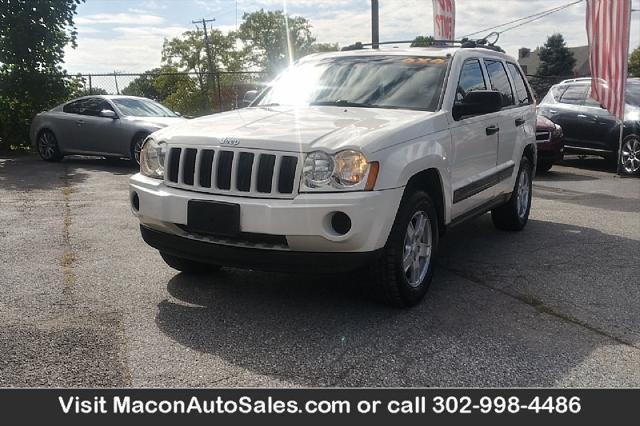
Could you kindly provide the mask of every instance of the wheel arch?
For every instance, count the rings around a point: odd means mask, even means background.
[[[130,139],[129,146],[128,154],[131,158],[133,149],[135,143],[140,137],[145,138],[149,136],[149,135],[154,132],[147,130],[137,130]]]
[[[410,177],[404,190],[403,199],[416,190],[423,190],[429,195],[434,203],[438,219],[440,234],[443,234],[446,228],[445,224],[448,213],[442,177],[440,171],[436,168],[429,168],[416,173]]]

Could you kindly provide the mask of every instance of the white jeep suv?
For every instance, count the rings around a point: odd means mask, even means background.
[[[530,87],[514,59],[488,48],[411,48],[383,50],[364,49],[306,56],[274,80],[247,108],[195,119],[160,130],[147,138],[141,154],[141,172],[130,179],[130,199],[145,241],[160,252],[167,265],[184,272],[206,272],[224,266],[263,270],[344,272],[359,269],[366,273],[373,290],[387,302],[401,307],[419,303],[431,282],[439,239],[447,227],[491,210],[493,221],[498,229],[521,230],[527,222],[531,200],[531,183],[536,161],[535,128],[535,105]]]

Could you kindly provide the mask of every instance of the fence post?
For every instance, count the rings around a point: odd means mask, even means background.
[[[119,89],[118,85],[117,74],[118,73],[114,72],[114,77],[116,90],[116,94],[119,95],[120,95]]]
[[[89,95],[92,95],[92,77],[90,73],[89,76]]]

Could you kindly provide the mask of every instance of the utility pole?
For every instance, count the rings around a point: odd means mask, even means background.
[[[208,63],[209,67],[209,75],[210,87],[213,88],[212,79],[214,75],[217,83],[217,94],[220,112],[223,109],[221,95],[220,79],[218,74],[217,69],[212,59],[211,52],[210,41],[208,36],[207,23],[210,22],[215,22],[215,18],[209,19],[202,18],[201,20],[195,20],[191,22],[196,25],[201,23],[203,27],[205,43],[206,53]]]
[[[371,0],[371,18],[372,24],[371,22],[372,28],[372,49],[379,49],[379,0]]]

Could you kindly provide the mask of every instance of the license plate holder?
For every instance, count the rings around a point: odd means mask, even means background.
[[[190,200],[188,203],[187,225],[190,231],[197,233],[210,234],[225,236],[237,236],[240,232],[240,206],[237,204],[214,201],[198,200]]]

